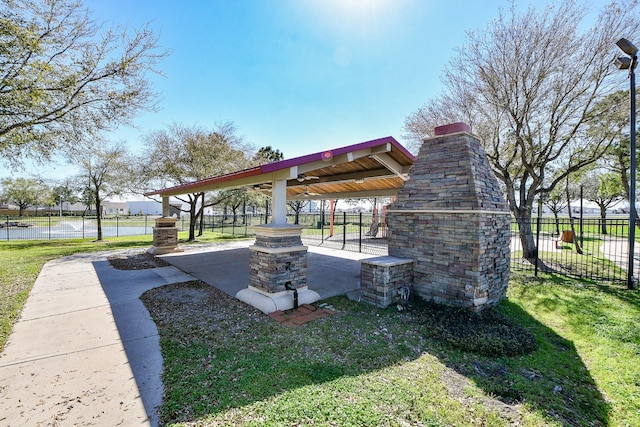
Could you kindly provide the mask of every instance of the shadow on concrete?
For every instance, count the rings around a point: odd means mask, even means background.
[[[221,246],[211,248],[205,251],[179,253],[161,256],[161,258],[174,266],[233,297],[241,290],[247,288],[249,283],[249,262],[250,252],[248,247],[236,248],[227,248]],[[329,254],[339,251],[324,251],[320,253],[318,248],[309,248],[307,255],[307,285],[309,289],[318,293],[322,299],[349,293],[355,295],[359,289],[360,271],[360,263],[358,259],[364,256],[340,252],[340,254],[351,255],[351,259]]]
[[[150,289],[168,284],[193,280],[194,278],[173,267],[169,267],[135,270],[117,270],[107,260],[92,262],[102,287],[109,302],[114,319],[132,371],[134,375],[144,406],[152,426],[158,425],[159,420],[157,411],[162,402],[162,397],[164,388],[162,381],[163,360],[160,348],[158,332],[155,323],[139,297]]]

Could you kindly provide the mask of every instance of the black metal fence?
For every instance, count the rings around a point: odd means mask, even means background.
[[[557,219],[544,217],[539,220],[535,218],[523,225],[530,230],[537,252],[536,256],[527,258],[523,246],[518,224],[513,220],[511,231],[511,271],[524,271],[536,274],[540,271],[547,271],[569,276],[626,283],[629,260],[628,243],[629,218],[615,218],[603,220],[599,218],[576,219],[561,218]],[[634,273],[637,282],[638,268],[638,254],[634,255]]]
[[[384,255],[388,254],[387,241],[387,226],[379,216],[374,220],[372,213],[334,213],[332,219],[330,214],[305,214],[299,216],[299,224],[305,226],[302,236],[305,244],[314,245],[337,249],[376,255]],[[288,222],[295,222],[291,217]]]
[[[97,238],[97,217],[81,216],[47,216],[11,217],[7,216],[0,219],[0,240],[35,240],[89,238]],[[155,224],[155,217],[139,216],[116,216],[102,219],[102,227],[103,237],[114,237],[130,235],[139,235],[152,234],[152,229]]]
[[[615,218],[604,221],[600,218],[576,219],[543,217],[524,224],[531,231],[534,247],[533,256],[526,257],[517,223],[513,220],[511,228],[511,270],[535,275],[542,270],[570,276],[618,282],[627,281],[628,253],[628,218]],[[387,255],[387,229],[383,218],[375,217],[370,213],[340,213],[334,214],[332,219],[329,213],[306,213],[297,215],[297,223],[304,227],[302,237],[305,244],[376,255]],[[95,217],[47,216],[43,217],[3,217],[0,221],[0,240],[30,240],[84,238],[97,238],[97,221]],[[263,215],[214,215],[204,217],[203,231],[243,237],[254,236],[254,226],[269,222],[270,218]],[[152,234],[156,217],[139,216],[123,217],[102,218],[103,237]],[[640,271],[640,254],[634,257],[634,271],[637,284]],[[176,223],[180,231],[187,231],[190,223],[186,217]],[[288,223],[296,223],[296,215],[289,215]]]
[[[298,215],[288,215],[288,223],[292,224],[296,223],[304,227],[302,237],[305,244],[377,255],[387,255],[386,226],[382,221],[373,221],[373,215],[364,213],[340,213],[334,214],[332,219],[330,213],[302,213]],[[268,223],[271,218],[264,215],[230,215],[219,215],[205,216],[203,222],[203,232],[207,231],[242,237],[249,237],[254,235],[253,226]],[[182,218],[178,227],[182,230],[187,230],[189,226],[188,218]]]

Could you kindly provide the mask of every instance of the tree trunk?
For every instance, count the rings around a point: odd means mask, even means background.
[[[196,206],[198,198],[197,195],[195,198],[191,198],[189,202],[189,232],[188,241],[195,241],[195,228],[197,220]]]
[[[572,215],[572,211],[570,202],[570,198],[568,182],[568,177],[567,182],[565,188],[567,203],[568,212],[570,224],[571,229],[573,237],[573,243],[578,254],[584,254],[578,238],[575,228],[575,223]]]
[[[96,191],[96,207],[97,229],[97,240],[102,242],[103,238],[101,219],[101,215],[100,213],[101,207],[101,203],[99,195],[100,194]]]
[[[197,215],[199,218],[199,226],[198,237],[202,236],[203,235],[204,223],[204,193],[200,193],[202,198],[202,202],[199,210]]]
[[[556,236],[559,236],[560,234],[560,228],[558,212],[554,210],[553,212],[554,214],[555,222],[555,226],[556,230],[555,232]]]
[[[600,206],[601,222],[601,234],[606,235],[608,234],[607,230],[606,215],[606,207],[602,206]]]
[[[626,168],[624,167],[624,163],[621,159],[620,163],[621,167],[621,178],[627,201],[631,202],[630,201],[630,188],[629,179]],[[637,210],[635,212],[635,217],[637,221],[640,220],[640,217]],[[631,205],[630,208],[631,210]]]
[[[524,209],[522,210],[518,209],[516,216],[516,220],[519,230],[519,236],[523,250],[523,257],[532,263],[535,263],[537,258],[538,252],[531,226],[531,213],[530,209]]]

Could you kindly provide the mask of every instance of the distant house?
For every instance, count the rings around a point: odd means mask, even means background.
[[[126,211],[128,215],[143,215],[162,216],[162,203],[157,201],[149,200],[143,201],[126,201]],[[173,215],[180,216],[180,206],[176,205],[170,204],[170,215],[173,216]]]
[[[102,216],[121,215],[127,215],[128,211],[127,210],[127,204],[124,202],[120,202],[102,201]]]

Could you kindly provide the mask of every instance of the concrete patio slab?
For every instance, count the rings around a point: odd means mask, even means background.
[[[200,279],[232,295],[248,286],[248,247],[254,241],[246,240],[213,245],[185,245],[185,252],[161,256],[175,266],[143,270],[117,270],[108,263],[108,256],[142,253],[141,249],[72,255],[48,262],[43,268],[33,287],[22,313],[0,358],[0,426],[67,425],[158,425],[157,409],[161,403],[163,388],[161,379],[162,363],[157,328],[139,297],[146,291],[161,285]],[[371,256],[311,246],[308,252],[308,286],[323,298],[358,290],[360,260]]]

